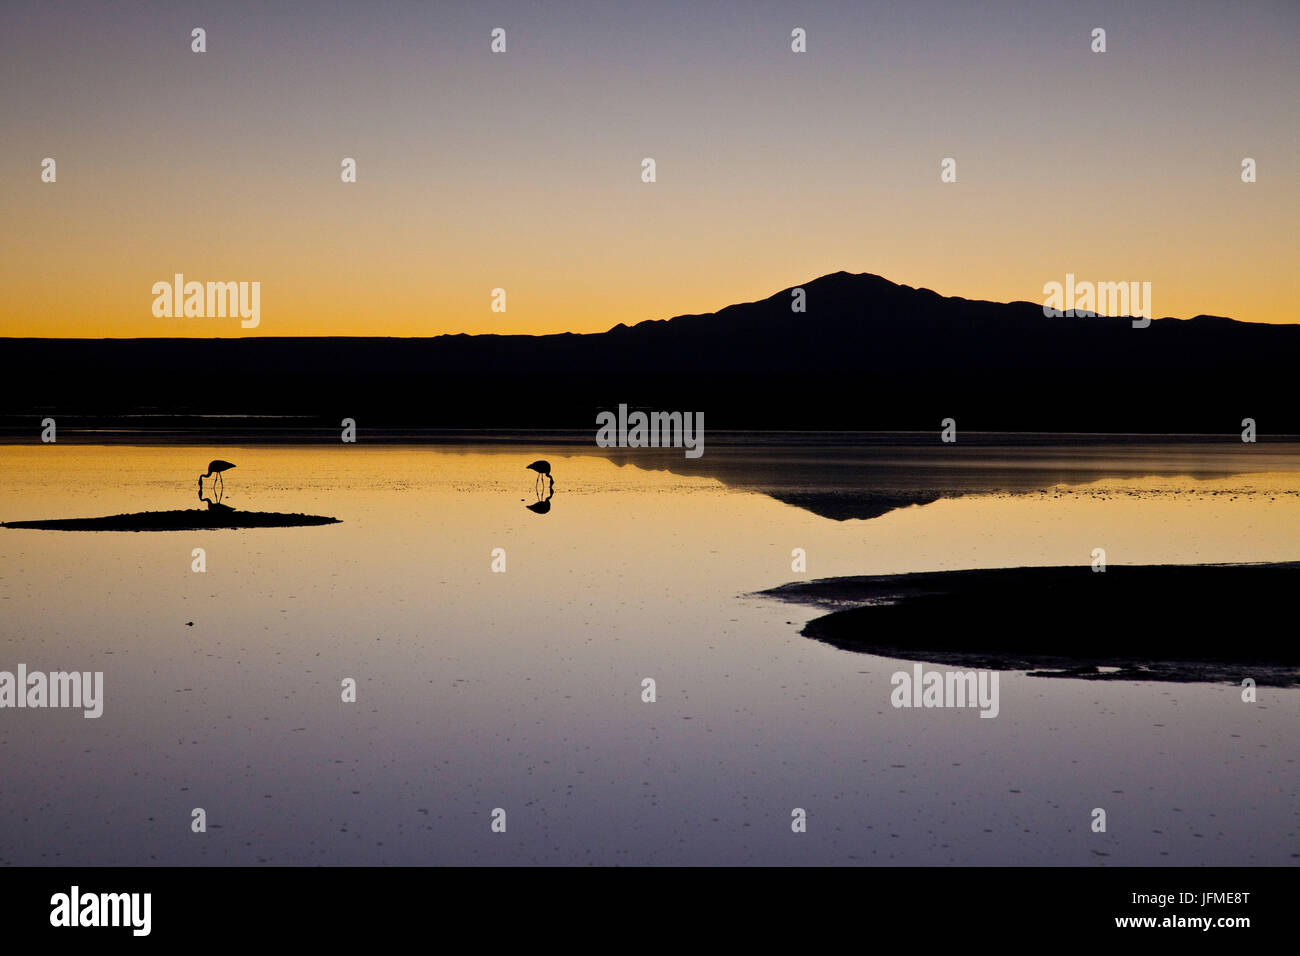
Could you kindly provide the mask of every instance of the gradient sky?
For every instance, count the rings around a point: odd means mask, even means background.
[[[1042,284],[1063,278],[1151,281],[1155,315],[1218,314],[1262,322],[1297,322],[1300,5],[1293,2],[793,3],[221,3],[7,4],[0,13],[0,214],[4,218],[0,336],[430,335],[445,332],[584,332],[749,301],[841,268],[971,298],[1042,301]],[[262,282],[261,326],[248,333],[232,318],[154,318],[151,286],[179,271],[190,279]],[[357,158],[359,183],[340,183],[342,157]],[[508,53],[489,52],[490,29],[507,29]],[[958,183],[939,182],[941,158],[957,159]],[[808,53],[790,52],[792,27],[808,29]],[[190,52],[192,27],[207,29],[208,53]],[[1090,31],[1105,27],[1109,52],[1090,53]],[[44,156],[58,160],[58,183],[39,181]],[[1259,182],[1241,183],[1240,161],[1256,158]],[[658,183],[640,182],[644,156],[658,161]],[[507,289],[508,312],[490,311],[492,288]]]

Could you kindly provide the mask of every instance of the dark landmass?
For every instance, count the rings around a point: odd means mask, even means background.
[[[1243,417],[1255,417],[1261,434],[1300,433],[1300,405],[1291,400],[1293,370],[1300,362],[1300,325],[1251,324],[1213,316],[1157,319],[1137,330],[1128,318],[1044,317],[1040,303],[974,301],[895,284],[876,275],[840,273],[805,282],[807,312],[792,313],[790,290],[714,313],[616,326],[605,333],[537,336],[449,335],[427,338],[294,338],[259,336],[211,339],[1,339],[0,414],[35,435],[40,416],[87,427],[113,428],[132,416],[147,415],[152,427],[211,427],[204,415],[248,416],[237,432],[266,424],[266,416],[294,416],[298,428],[337,430],[342,417],[355,418],[361,431],[385,428],[595,428],[595,415],[623,403],[645,410],[704,412],[706,429],[939,429],[942,418],[955,417],[960,430],[1236,433]],[[162,331],[214,321],[180,319],[158,322]],[[274,330],[274,315],[266,315],[262,327]]]
[[[0,528],[75,531],[179,531],[312,526],[339,523],[341,519],[316,515],[237,511],[209,511],[198,509],[132,513],[101,517],[2,522]]]
[[[1162,566],[1109,566],[1104,573],[1093,572],[1090,566],[1014,568],[835,578],[788,584],[759,593],[766,596],[831,609],[833,613],[811,620],[800,633],[845,650],[967,668],[1025,670],[1034,675],[1098,679],[1233,682],[1249,677],[1259,685],[1300,686],[1300,647],[1289,632],[1296,593],[1300,593],[1300,562],[1269,564]]]

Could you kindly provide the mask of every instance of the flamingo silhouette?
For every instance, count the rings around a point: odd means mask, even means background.
[[[550,486],[553,490],[554,482],[549,461],[545,460],[536,460],[525,467],[538,473],[538,483],[544,477],[550,481]]]
[[[224,486],[222,472],[237,467],[232,463],[218,459],[210,461],[207,473],[200,476],[198,482],[200,499],[202,496],[202,483],[205,478],[215,478],[216,502],[220,502]]]

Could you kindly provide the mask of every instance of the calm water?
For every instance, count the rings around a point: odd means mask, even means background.
[[[241,509],[337,515],[339,526],[188,533],[78,533],[0,529],[0,668],[103,670],[106,704],[98,721],[69,710],[0,710],[0,860],[6,863],[411,864],[463,863],[1294,864],[1300,857],[1299,690],[1262,689],[1252,705],[1232,686],[1084,682],[1002,674],[998,719],[979,719],[976,710],[893,710],[889,674],[912,665],[825,647],[796,633],[816,611],[751,596],[753,591],[804,578],[896,571],[1080,563],[1102,546],[1111,564],[1300,560],[1300,450],[1292,446],[981,449],[955,465],[918,449],[709,449],[698,463],[667,455],[611,459],[570,447],[128,447],[0,446],[0,521],[192,507],[194,477],[213,456],[232,460],[225,501]],[[923,502],[862,521],[826,500],[881,490]],[[530,513],[534,457],[553,462],[557,490],[548,515]],[[1292,626],[1291,622],[1253,621],[1243,595],[1242,628]],[[1107,809],[1108,833],[1090,833],[1091,808]],[[357,679],[358,703],[340,701],[340,680]],[[208,833],[189,832],[194,807],[207,810]],[[790,832],[793,807],[808,811],[807,833]],[[791,571],[791,549],[807,550],[807,575]],[[207,573],[191,572],[192,548],[206,549]],[[491,812],[506,809],[507,833],[490,832]],[[657,702],[640,701],[644,677],[657,681]],[[506,550],[506,573],[492,573],[492,549]]]

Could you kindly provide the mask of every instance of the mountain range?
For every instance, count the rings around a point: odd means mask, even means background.
[[[345,416],[368,426],[435,428],[594,428],[596,413],[622,404],[649,410],[702,411],[710,429],[937,429],[948,416],[966,430],[1239,433],[1243,417],[1256,419],[1261,434],[1300,433],[1300,410],[1293,383],[1300,360],[1300,325],[1256,324],[1215,316],[1157,319],[1138,329],[1126,317],[1045,317],[1040,303],[972,301],[893,283],[877,275],[838,272],[802,284],[806,311],[792,311],[792,289],[712,313],[615,326],[604,333],[544,335],[445,335],[427,338],[307,337],[84,339],[0,338],[0,411],[9,423],[40,413],[100,426],[142,413],[184,420],[199,415],[298,416],[333,428]]]

